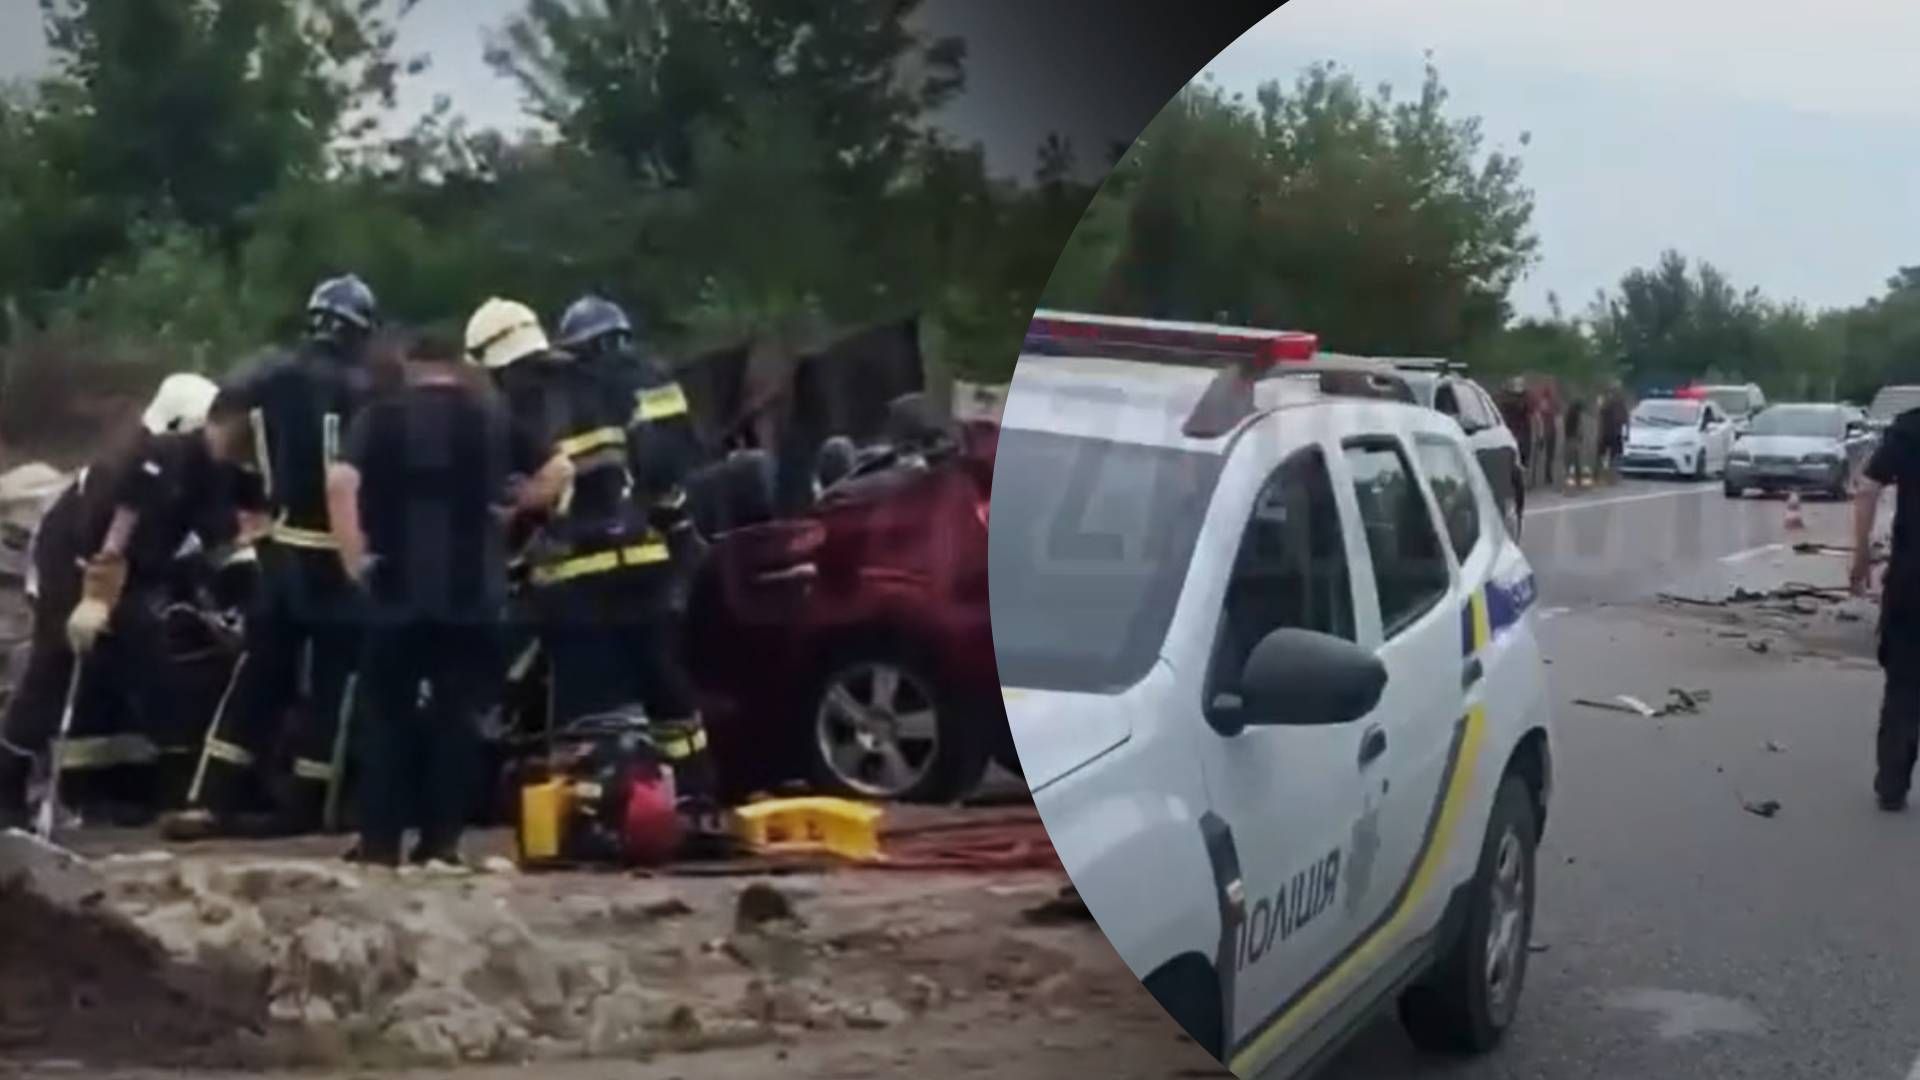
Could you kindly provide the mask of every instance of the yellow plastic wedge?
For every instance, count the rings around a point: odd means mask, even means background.
[[[884,815],[880,807],[850,800],[822,797],[767,800],[734,810],[736,833],[742,841],[756,851],[769,854],[828,853],[850,860],[871,861],[880,858],[879,825]]]

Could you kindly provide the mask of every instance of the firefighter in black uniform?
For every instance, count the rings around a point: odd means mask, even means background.
[[[183,375],[166,379],[131,442],[88,468],[49,508],[34,541],[34,634],[26,673],[6,712],[0,759],[0,826],[20,826],[26,815],[26,791],[35,758],[47,754],[70,703],[75,717],[60,746],[58,767],[64,774],[148,763],[156,745],[176,726],[167,710],[174,700],[160,612],[182,544],[195,536],[208,553],[230,548],[238,536],[236,473],[231,465],[246,447],[245,413],[227,401],[217,402],[214,384],[197,376]]]
[[[628,510],[653,549],[664,548],[668,556],[631,569],[610,592],[622,619],[618,640],[632,665],[621,672],[592,676],[594,704],[602,706],[620,695],[639,696],[676,772],[681,790],[703,797],[716,788],[703,720],[685,660],[684,610],[705,546],[692,519],[685,484],[706,456],[682,388],[667,367],[637,348],[632,321],[618,305],[593,295],[575,302],[563,314],[557,328],[559,346],[610,388],[627,442]]]
[[[306,338],[293,354],[268,361],[227,388],[248,407],[255,468],[273,517],[260,549],[260,593],[247,620],[247,646],[228,692],[211,722],[184,811],[169,818],[164,831],[176,840],[229,830],[264,788],[273,808],[267,819],[248,821],[249,831],[297,833],[335,825],[344,782],[353,676],[359,660],[359,596],[342,567],[330,528],[326,490],[328,469],[339,457],[344,429],[368,393],[367,351],[378,317],[376,296],[357,276],[343,276],[320,282],[308,300]],[[304,698],[305,712],[287,753],[281,743],[289,707]]]

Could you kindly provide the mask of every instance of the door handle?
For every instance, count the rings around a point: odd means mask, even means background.
[[[1365,733],[1359,750],[1358,763],[1363,770],[1384,754],[1388,745],[1387,735],[1384,729],[1375,727]]]
[[[1465,662],[1463,676],[1463,689],[1470,688],[1479,683],[1484,676],[1484,666],[1479,657],[1472,657]]]

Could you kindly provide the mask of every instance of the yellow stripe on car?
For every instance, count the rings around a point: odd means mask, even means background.
[[[1299,1026],[1350,991],[1358,977],[1378,969],[1383,953],[1397,946],[1409,920],[1427,899],[1446,859],[1473,787],[1477,764],[1487,725],[1484,706],[1475,706],[1468,711],[1455,765],[1432,831],[1401,901],[1386,919],[1322,979],[1285,1011],[1267,1022],[1241,1050],[1233,1055],[1230,1067],[1237,1075],[1249,1076],[1270,1057],[1275,1047],[1296,1034]],[[1485,626],[1483,617],[1476,615],[1475,627]],[[1477,605],[1483,616],[1484,604]]]

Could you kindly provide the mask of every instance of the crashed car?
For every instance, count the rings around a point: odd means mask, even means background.
[[[794,781],[855,797],[921,802],[951,801],[975,789],[990,762],[1019,771],[999,692],[987,603],[986,541],[997,426],[986,422],[958,426],[920,423],[915,432],[857,454],[846,474],[845,444],[822,447],[820,492],[808,510],[781,518],[768,514],[774,465],[763,454],[740,453],[718,467],[712,482],[762,511],[707,525],[713,548],[690,596],[688,630],[690,657],[724,782],[736,796]]]

